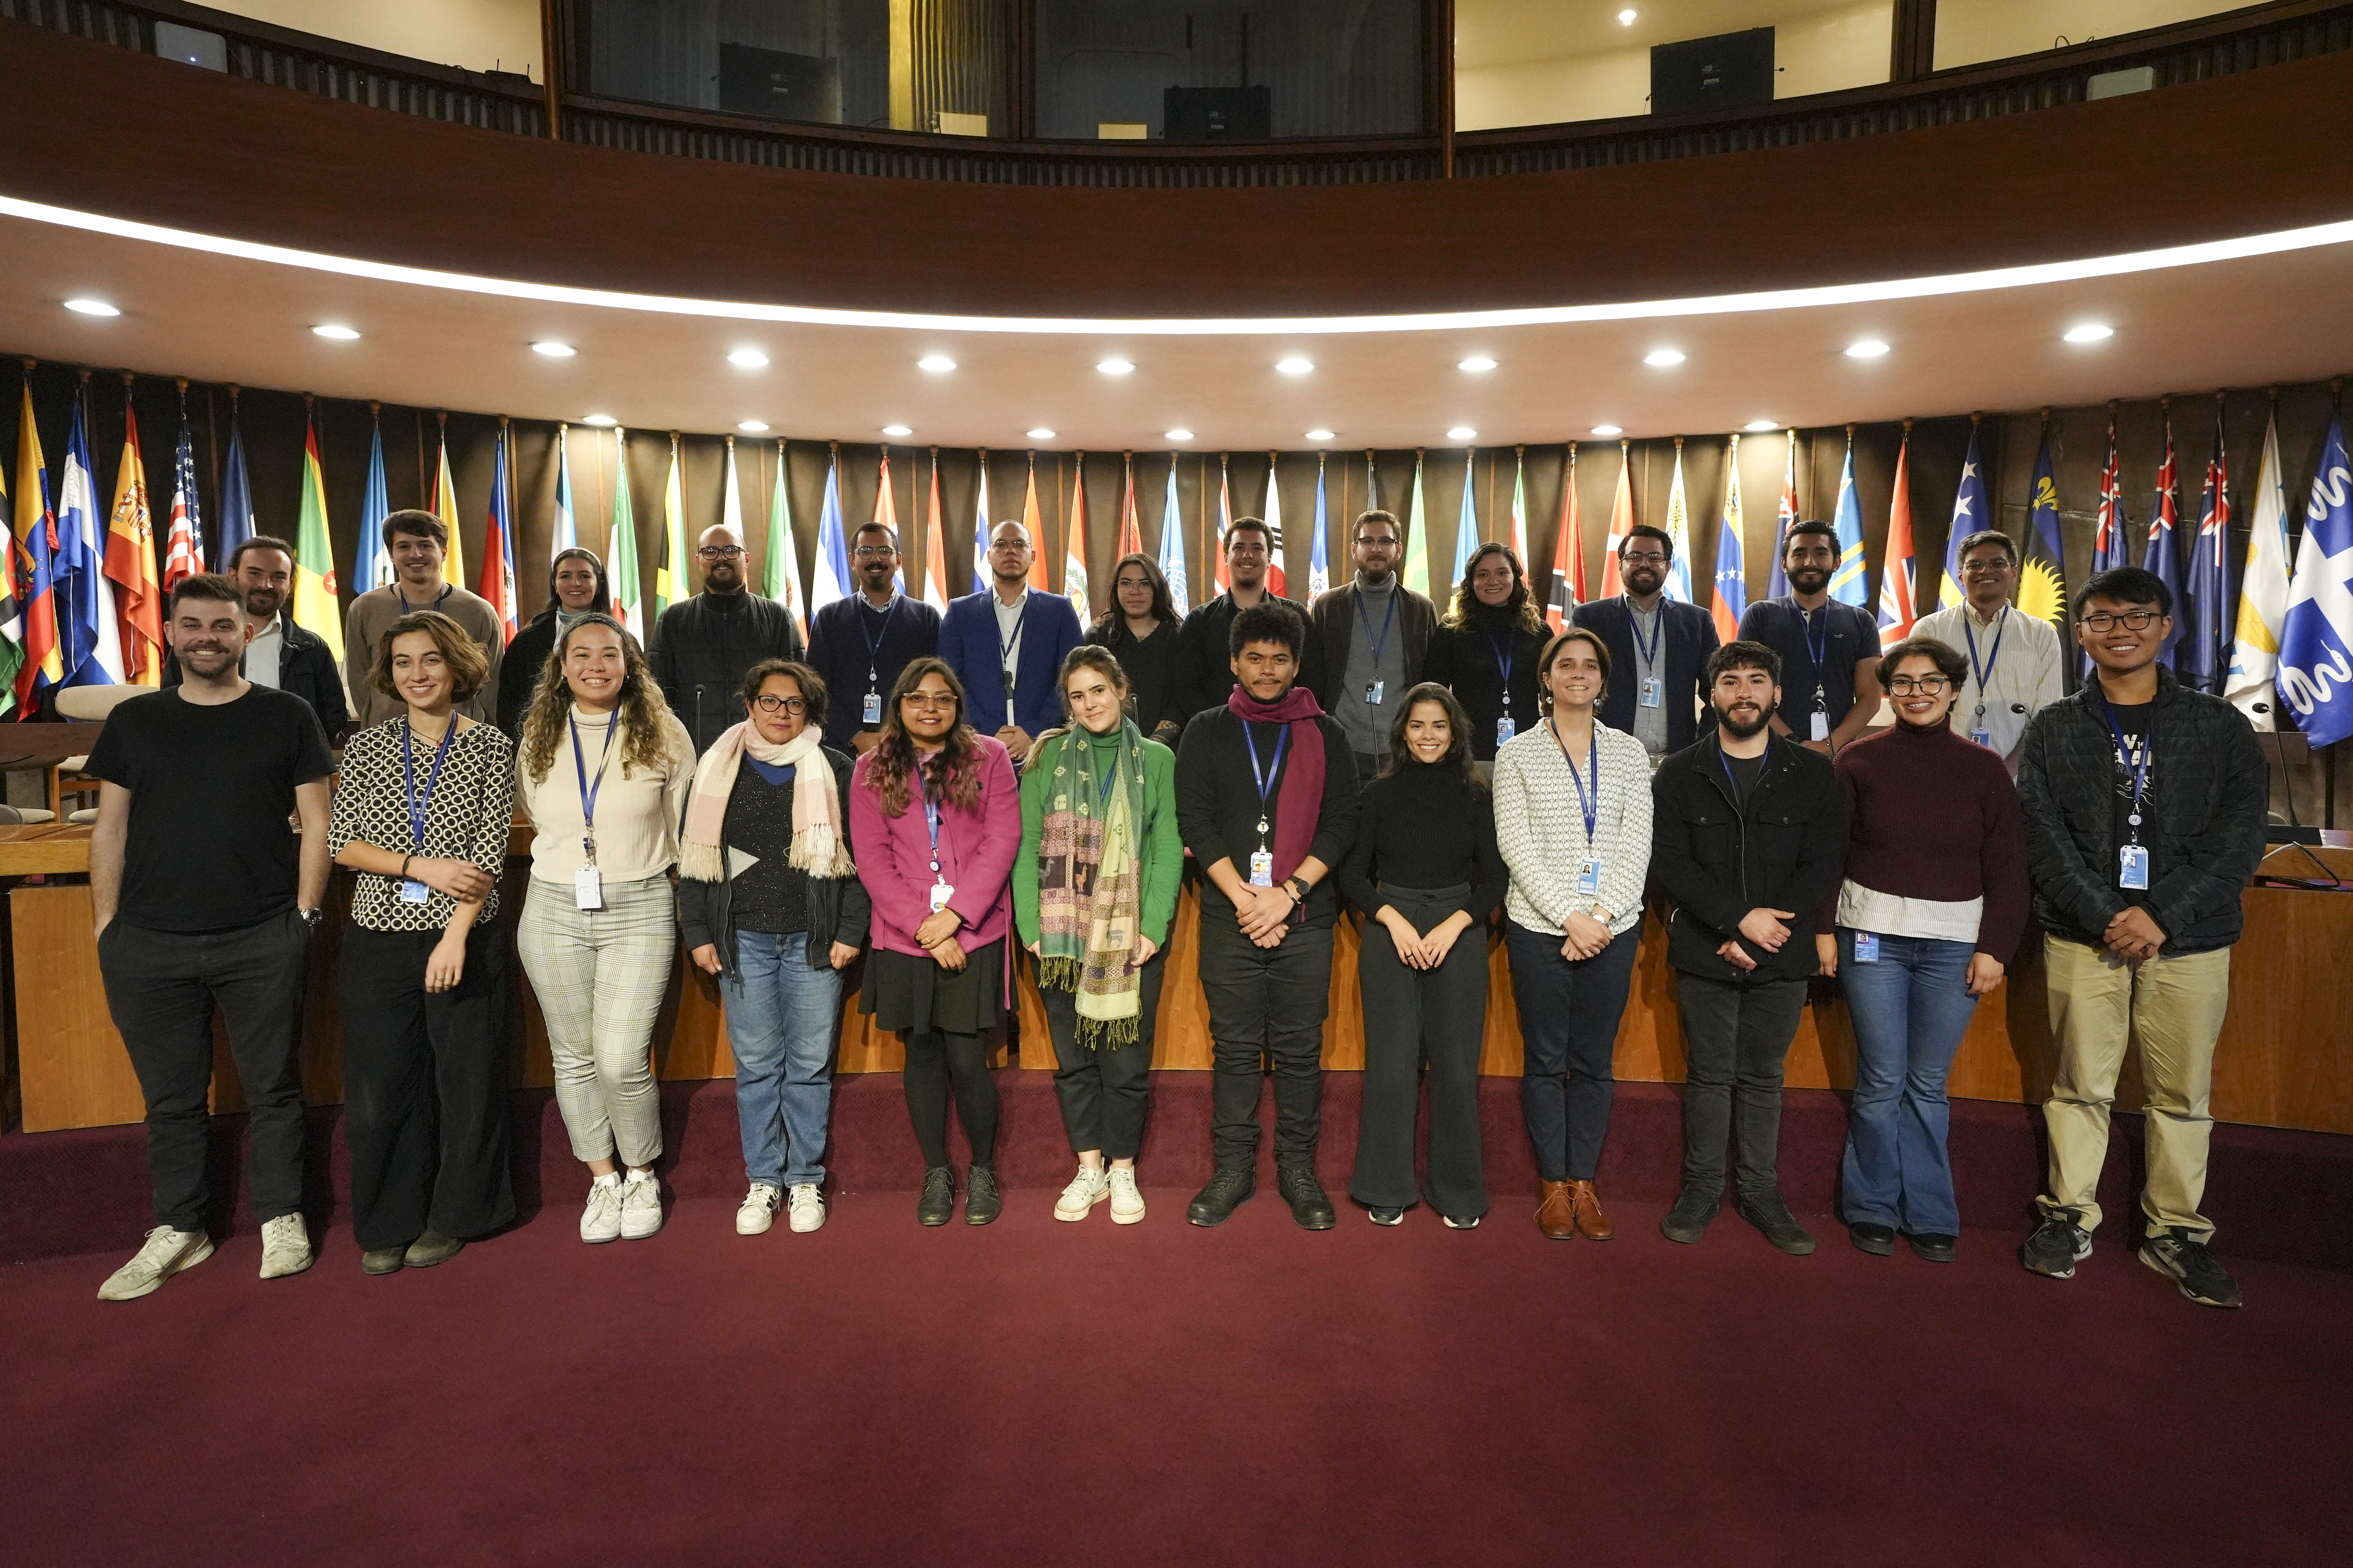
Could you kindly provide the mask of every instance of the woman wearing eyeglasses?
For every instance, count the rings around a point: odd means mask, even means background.
[[[679,893],[685,943],[696,965],[721,980],[729,1044],[736,1063],[738,1116],[749,1188],[735,1218],[738,1235],[763,1235],[785,1205],[792,1232],[812,1232],[824,1224],[823,1164],[831,1089],[828,1071],[839,1009],[840,972],[857,958],[870,920],[869,898],[854,872],[845,810],[852,765],[848,755],[820,745],[827,689],[812,668],[771,658],[752,667],[743,684],[745,720],[722,734],[700,761],[685,816]]]
[[[1844,746],[1835,761],[1850,823],[1842,881],[1822,912],[1817,944],[1823,973],[1841,976],[1857,1041],[1856,1081],[1842,1168],[1841,1204],[1854,1246],[1869,1254],[1892,1256],[1899,1231],[1926,1261],[1952,1261],[1960,1227],[1947,1147],[1948,1069],[1979,998],[1998,985],[2022,936],[2030,906],[2024,837],[2019,797],[2000,754],[1955,732],[1948,720],[1968,670],[1964,657],[1934,639],[1915,637],[1886,651],[1876,673],[1894,709],[1894,727]]]

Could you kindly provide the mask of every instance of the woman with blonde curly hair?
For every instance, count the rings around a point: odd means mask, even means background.
[[[518,931],[518,949],[547,1025],[557,1098],[574,1151],[594,1176],[580,1228],[584,1242],[650,1237],[662,1225],[659,1189],[651,1167],[661,1152],[658,1092],[649,1060],[650,1037],[672,966],[677,934],[675,898],[669,874],[679,858],[678,826],[692,781],[697,756],[685,729],[669,710],[636,641],[610,616],[591,613],[563,632],[543,670],[522,724],[517,795],[534,827],[532,874]]]

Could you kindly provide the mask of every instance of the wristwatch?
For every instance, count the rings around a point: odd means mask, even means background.
[[[1308,895],[1308,886],[1295,875],[1285,879],[1282,886],[1291,895],[1297,905],[1303,906]]]
[[[316,908],[298,909],[298,913],[308,929],[315,931],[321,927],[323,921],[323,910]]]

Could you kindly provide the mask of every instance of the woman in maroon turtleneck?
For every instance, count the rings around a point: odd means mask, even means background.
[[[1959,1226],[1947,1148],[1947,1076],[1978,998],[1997,986],[2023,934],[2030,905],[2022,820],[2016,791],[2000,756],[1953,731],[1947,718],[1968,670],[1959,653],[1930,639],[1915,637],[1886,651],[1877,675],[1895,710],[1893,728],[1844,747],[1835,761],[1851,825],[1842,882],[1822,910],[1818,941],[1824,973],[1841,975],[1857,1039],[1857,1076],[1841,1175],[1841,1207],[1855,1246],[1869,1254],[1892,1255],[1899,1230],[1918,1257],[1933,1262],[1953,1259]]]

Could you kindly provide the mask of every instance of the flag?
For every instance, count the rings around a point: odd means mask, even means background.
[[[1786,595],[1789,592],[1784,562],[1784,543],[1790,527],[1799,520],[1795,477],[1796,437],[1792,426],[1788,430],[1784,476],[1777,506],[1777,517],[1767,586],[1767,597],[1777,598]]]
[[[2127,520],[2121,492],[2117,440],[2114,416],[2109,422],[2107,455],[2100,480],[2100,489],[2091,569],[2094,574],[2131,563],[2125,535]]]
[[[446,433],[446,413],[438,416],[441,427],[438,441],[438,453],[432,500],[429,508],[444,524],[448,535],[443,567],[444,579],[449,583],[458,584],[463,581],[461,531],[453,476],[449,462]]]
[[[1142,552],[1140,523],[1136,503],[1132,452],[1123,452],[1124,470],[1123,495],[1115,550],[1118,558]]]
[[[1635,523],[1630,473],[1630,442],[1620,439],[1621,465],[1605,544],[1600,588],[1602,597],[1613,596],[1624,592],[1620,574],[1619,551]]]
[[[614,431],[616,448],[616,476],[614,503],[608,542],[607,567],[613,616],[642,644],[651,631],[644,610],[642,572],[640,568],[627,457],[626,430],[617,426]]]
[[[124,678],[129,684],[159,686],[163,662],[162,599],[155,574],[153,516],[129,385],[125,381],[125,439],[119,465],[118,481],[106,534],[104,570],[115,587]]]
[[[220,523],[216,542],[215,569],[225,572],[238,545],[258,531],[241,436],[237,388],[230,387],[231,418],[228,447],[220,485]]]
[[[306,433],[290,609],[295,625],[322,637],[338,666],[344,660],[344,643],[337,577],[332,558],[318,435],[306,409]],[[501,527],[503,469],[494,488],[491,527],[495,531]],[[507,638],[512,636],[511,571],[504,611]]]
[[[66,458],[58,489],[56,521],[58,545],[56,564],[61,656],[65,686],[121,684],[123,678],[122,657],[112,589],[104,574],[102,524],[96,500],[86,437],[84,398],[78,395],[72,405]]]
[[[1668,505],[1666,529],[1671,537],[1672,558],[1664,591],[1667,597],[1684,603],[1694,602],[1691,567],[1691,533],[1682,461],[1683,439],[1675,438],[1673,467]]]
[[[794,621],[801,626],[805,642],[807,635],[807,613],[802,588],[786,483],[785,442],[776,442],[776,474],[772,492],[764,556],[763,594],[784,606]]]
[[[670,605],[689,596],[684,590],[689,580],[685,565],[686,554],[681,441],[678,431],[670,432],[670,462],[664,490],[661,541],[655,566],[653,614],[656,622]]]
[[[1866,567],[1859,499],[1854,482],[1852,433],[1850,428],[1833,520],[1841,556],[1828,586],[1831,599],[1860,606],[1868,602],[1865,585]]]
[[[503,643],[511,642],[519,628],[512,545],[512,504],[507,420],[501,416],[493,451],[494,476],[486,520],[482,570],[478,593],[496,612]],[[322,495],[319,521],[322,542],[326,527]],[[333,599],[331,573],[328,594],[331,619]],[[297,604],[301,601],[301,584],[305,575],[298,570]],[[310,506],[306,496],[304,528],[310,527]],[[307,531],[301,547],[307,557],[310,546]],[[303,623],[298,608],[298,625]]]
[[[566,550],[576,548],[578,543],[573,491],[568,465],[568,425],[560,424],[555,449],[556,483],[551,533],[551,559]],[[380,461],[381,445],[380,436],[377,442],[377,454]]]
[[[871,520],[889,529],[894,550],[899,550],[901,535],[895,510],[895,495],[890,474],[887,447],[881,449],[878,475],[878,492]],[[902,595],[906,591],[904,574],[904,552],[902,549],[893,573],[893,587]]]
[[[2031,474],[2028,527],[2022,543],[2024,554],[2016,605],[2021,613],[2052,624],[2064,647],[2072,641],[2068,629],[2070,616],[2064,574],[2060,509],[2047,425],[2042,432],[2037,458]]]
[[[829,461],[821,510],[819,535],[812,569],[810,607],[812,615],[831,602],[849,597],[853,591],[849,572],[846,542],[839,481],[839,451],[836,444]]]
[[[1064,527],[1065,561],[1063,567],[1063,593],[1071,604],[1082,626],[1092,620],[1088,577],[1085,505],[1083,484],[1083,451],[1075,455],[1071,505]]]
[[[733,436],[725,437],[722,525],[733,530],[738,540],[748,542],[741,500],[740,479]]]
[[[2179,500],[2176,456],[2168,409],[2164,419],[2165,444],[2158,479],[2152,518],[2142,565],[2163,582],[2172,596],[2174,630],[2166,639],[2158,660],[2168,668],[2174,668],[2179,639],[2191,622],[2184,593],[2183,553],[2179,528]]]
[[[1710,611],[1721,644],[1737,639],[1739,624],[1747,605],[1745,580],[1745,547],[1738,467],[1738,434],[1732,435],[1725,464],[1726,488],[1721,520]]]
[[[1417,449],[1405,542],[1405,559],[1401,566],[1403,585],[1408,589],[1427,595],[1430,585],[1430,553],[1428,541],[1429,529],[1423,477],[1423,454]]]
[[[1366,454],[1367,473],[1366,510],[1382,510],[1377,481],[1377,476],[1374,451],[1368,448]]]
[[[1226,552],[1227,537],[1232,517],[1227,454],[1219,453],[1220,475],[1219,492],[1219,510],[1213,531],[1208,542],[1213,556],[1211,570],[1215,584],[1221,592],[1229,590],[1230,584]]]
[[[0,715],[15,710],[15,679],[24,665],[24,556],[12,528],[6,531],[6,570],[0,573]],[[5,471],[0,468],[0,518],[8,515]]]
[[[1168,584],[1173,610],[1181,617],[1189,612],[1189,590],[1177,481],[1176,455],[1172,454],[1160,528],[1158,563]]]
[[[1275,465],[1276,453],[1269,452],[1269,471],[1261,521],[1267,524],[1270,536],[1268,589],[1278,596],[1286,595],[1287,588],[1284,557],[1287,552],[1282,521],[1282,512]]]
[[[354,563],[354,576],[370,589],[388,585],[396,580],[389,552],[383,536],[383,524],[390,510],[380,424],[373,427],[370,466],[360,522],[361,535]],[[568,489],[559,488],[559,510],[569,507]]]
[[[1524,573],[1528,568],[1527,542],[1527,510],[1525,483],[1525,446],[1515,447],[1515,473],[1509,519],[1508,543]]]
[[[1908,429],[1902,439],[1894,475],[1888,531],[1885,542],[1878,605],[1878,627],[1883,651],[1910,637],[1915,619],[1916,560],[1908,489]],[[1973,431],[1969,458],[1965,462],[1962,488],[1965,493],[1973,477],[1976,442]],[[1960,502],[1957,500],[1954,528],[1957,537],[1960,525]]]
[[[2198,531],[2190,546],[2186,579],[2189,631],[2177,650],[2177,674],[2195,689],[2221,695],[2230,658],[2229,636],[2232,622],[2230,585],[2230,527],[2232,517],[2222,405],[2218,396],[2214,437],[2200,501]]]
[[[1474,472],[1475,452],[1466,450],[1466,469],[1453,557],[1448,584],[1449,592],[1467,577],[1470,557],[1479,542],[1479,528],[1474,501]]]
[[[1948,527],[1947,545],[1938,598],[1939,608],[1956,607],[1966,601],[1959,555],[1961,542],[1970,534],[1993,526],[1992,514],[1980,467],[1978,422],[1973,416],[1970,437]],[[1892,538],[1887,552],[1891,561],[1895,557]],[[1883,589],[1883,606],[1886,597]],[[1905,504],[1908,522],[1908,500]]]
[[[46,463],[36,424],[28,373],[25,380],[20,422],[11,552],[12,596],[20,609],[22,662],[15,673],[14,700],[20,718],[29,718],[35,710],[35,695],[61,684],[64,675],[54,582],[56,524],[50,503]]]
[[[944,613],[950,601],[944,556],[943,508],[937,447],[931,450],[931,479],[928,512],[925,527],[926,542],[923,601],[934,610]]]
[[[988,542],[992,526],[990,515],[987,451],[984,448],[978,451],[978,481],[976,502],[971,574],[973,593],[986,592],[990,586],[987,563]]]
[[[1311,602],[1330,589],[1327,550],[1328,516],[1324,455],[1319,451],[1310,564],[1309,590]]]
[[[170,507],[168,541],[160,588],[166,596],[181,579],[204,572],[204,534],[191,429],[185,411],[185,388],[181,395],[181,422],[174,465],[174,486]]]
[[[2275,408],[2268,421],[2260,460],[2251,534],[2241,574],[2242,583],[2224,694],[2261,730],[2274,730],[2276,717],[2273,689],[2289,596],[2284,491],[2279,458]]]
[[[1035,463],[1035,454],[1032,450],[1028,457],[1026,489],[1022,521],[1032,551],[1032,558],[1028,579],[1029,585],[1042,592],[1049,590],[1048,569],[1041,515],[1037,494]]]
[[[2341,416],[2332,416],[2310,493],[2279,647],[2276,687],[2313,748],[2325,747],[2353,734],[2353,458],[2348,455]]]
[[[1583,600],[1585,585],[1583,552],[1576,479],[1576,445],[1570,443],[1566,461],[1562,509],[1556,536],[1556,545],[1546,618],[1556,635],[1567,628],[1572,613]]]

